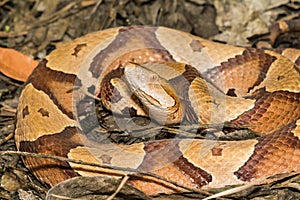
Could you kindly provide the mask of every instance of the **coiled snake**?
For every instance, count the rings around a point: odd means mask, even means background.
[[[137,27],[114,28],[87,35],[68,43],[54,51],[41,62],[29,78],[20,97],[17,117],[16,140],[17,148],[22,151],[57,155],[90,162],[100,163],[154,173],[188,187],[199,188],[221,187],[226,185],[241,184],[262,177],[267,177],[277,174],[300,171],[300,73],[298,64],[300,59],[294,56],[295,63],[281,54],[268,50],[236,47],[212,42],[180,31],[162,27]],[[127,145],[107,144],[100,144],[87,138],[85,128],[80,123],[89,110],[93,110],[94,100],[88,94],[99,96],[104,106],[117,114],[148,116],[157,124],[177,124],[182,122],[208,124],[225,122],[237,126],[246,126],[261,136],[257,138],[240,141],[221,141],[193,139],[167,139]],[[52,186],[62,181],[78,175],[96,175],[98,170],[66,162],[29,157],[25,157],[24,162],[40,180]],[[149,194],[178,192],[182,190],[169,184],[141,178],[131,178],[129,183]]]

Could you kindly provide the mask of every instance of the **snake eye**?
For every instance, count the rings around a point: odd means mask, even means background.
[[[150,81],[153,82],[158,81],[158,75],[156,74],[152,74],[149,78]]]

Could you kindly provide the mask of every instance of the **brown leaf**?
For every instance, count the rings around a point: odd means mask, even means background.
[[[110,177],[100,176],[93,177],[76,177],[65,181],[55,186],[49,190],[46,198],[47,200],[70,199],[76,199],[87,200],[98,199],[96,200],[108,199],[117,189],[121,181],[122,180]],[[127,184],[125,184],[119,192],[114,199],[123,200],[151,200],[145,194],[132,186]]]
[[[0,48],[0,71],[7,76],[16,80],[22,81],[26,81],[28,77],[31,73],[33,69],[37,66],[38,62],[27,56],[17,51],[12,49]]]

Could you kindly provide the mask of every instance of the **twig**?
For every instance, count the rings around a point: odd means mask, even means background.
[[[5,139],[0,140],[0,145],[2,145],[8,141],[9,140],[13,138],[14,134],[15,133],[11,133],[4,138]]]
[[[85,19],[88,19],[95,13],[102,2],[104,0],[97,0],[97,3],[96,4],[89,15],[86,16]]]
[[[0,75],[0,80],[2,80],[7,83],[14,86],[19,87],[21,87],[21,84],[16,83],[12,81],[11,80],[11,79],[6,76],[2,75]]]
[[[28,30],[35,28],[39,26],[45,25],[45,24],[53,22],[68,15],[70,13],[65,13],[73,7],[79,4],[85,0],[77,0],[68,4],[64,7],[56,12],[50,15],[45,18],[38,21],[29,27],[28,27],[27,31]],[[81,6],[87,7],[93,5],[94,3],[93,4],[89,4],[85,5],[84,4]]]
[[[0,31],[0,38],[4,37],[5,38],[12,38],[21,36],[29,34],[28,33],[28,31],[14,32],[10,32]]]
[[[10,1],[8,0],[4,0],[0,2],[0,6],[2,6],[6,4],[6,3]]]
[[[113,200],[113,199],[120,191],[122,189],[129,178],[129,176],[125,175],[122,179],[118,187],[114,193],[105,200]]]
[[[70,200],[75,199],[70,197],[54,194],[49,195],[52,196],[52,197],[64,200]],[[81,198],[76,198],[76,200],[81,200]]]
[[[266,177],[262,177],[258,179],[257,179],[254,181],[244,185],[230,189],[223,191],[207,197],[207,198],[202,199],[204,200],[208,200],[224,196],[230,195],[247,189],[255,185],[260,184],[268,178]]]
[[[136,169],[113,166],[103,165],[100,164],[87,162],[79,160],[71,159],[65,157],[48,154],[31,153],[27,152],[13,151],[0,151],[0,155],[15,155],[29,157],[44,158],[62,161],[67,162],[84,165],[102,168],[107,169],[116,170],[120,172],[115,172],[115,175],[126,176],[133,176],[141,178],[142,177],[147,177],[152,178],[151,180],[158,182],[163,182],[168,183],[178,188],[180,188],[188,191],[206,195],[210,195],[210,193],[205,191],[193,188],[187,187],[177,183],[178,182],[168,180],[165,178],[155,174],[151,173],[143,172]]]

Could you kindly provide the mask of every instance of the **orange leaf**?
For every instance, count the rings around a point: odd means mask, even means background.
[[[12,49],[0,48],[0,71],[7,76],[20,81],[26,81],[28,77],[31,73],[33,69],[37,66],[38,62],[27,56],[17,51]]]

